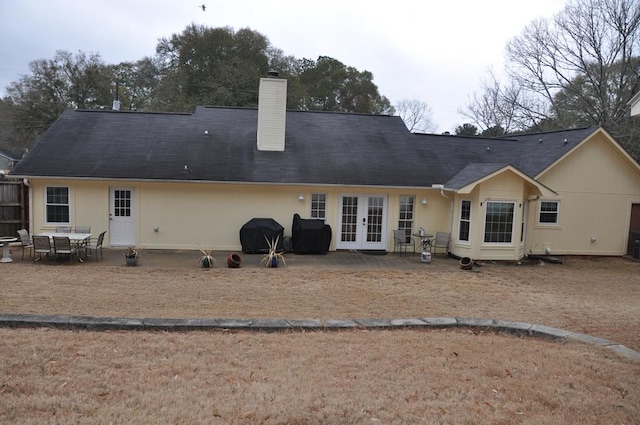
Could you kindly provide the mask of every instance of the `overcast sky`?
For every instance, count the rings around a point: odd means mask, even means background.
[[[432,109],[437,132],[452,131],[467,120],[458,114],[474,91],[478,91],[489,68],[502,72],[504,45],[535,18],[550,18],[564,7],[565,0],[520,1],[516,0],[398,0],[394,1],[332,0],[309,2],[302,0],[214,0],[0,0],[0,95],[4,95],[6,86],[29,72],[29,62],[38,59],[53,59],[56,50],[95,52],[108,64],[137,60],[154,54],[158,39],[180,32],[191,23],[212,27],[229,26],[236,30],[248,27],[268,37],[272,45],[297,58],[317,59],[320,55],[332,57],[361,71],[371,71],[380,92],[394,104],[403,99],[415,99],[426,102]],[[205,3],[206,11],[198,6]]]

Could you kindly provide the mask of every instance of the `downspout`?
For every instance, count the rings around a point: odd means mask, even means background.
[[[535,202],[540,199],[540,195],[536,195],[534,196],[529,196],[527,199],[527,212],[530,216],[530,208],[529,206],[531,202]],[[527,242],[529,241],[525,240],[525,255],[533,254],[531,245],[528,250],[526,246]],[[529,225],[529,223],[527,220],[527,225]],[[527,236],[529,236],[529,234],[527,231]],[[535,218],[535,213],[534,215],[534,220]]]
[[[434,184],[433,183],[432,188],[438,188],[440,189],[440,193],[442,197],[447,199],[450,200],[450,209],[449,228],[449,232],[452,232],[453,219],[454,207],[454,198],[450,197],[445,194],[445,189],[444,185],[440,184]]]
[[[32,198],[33,200],[32,188],[27,178],[23,178],[23,183],[28,189],[28,196],[29,218],[29,234],[33,234],[33,203]]]

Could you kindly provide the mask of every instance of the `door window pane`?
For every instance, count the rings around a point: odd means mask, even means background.
[[[358,197],[343,197],[342,208],[342,218],[341,241],[344,242],[356,242],[357,225]]]
[[[382,239],[383,215],[383,206],[384,199],[381,197],[370,197],[368,205],[367,232],[367,242],[380,242]]]
[[[131,217],[131,190],[114,190],[114,215],[117,217]]]

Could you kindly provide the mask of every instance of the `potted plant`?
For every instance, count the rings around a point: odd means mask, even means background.
[[[279,236],[274,240],[269,241],[265,236],[268,246],[268,253],[264,255],[264,256],[260,264],[270,268],[274,267],[278,267],[279,263],[282,262],[286,266],[283,253],[277,253],[277,245],[279,240]]]
[[[216,262],[215,258],[211,255],[213,251],[213,249],[207,250],[201,248],[200,250],[203,255],[200,257],[198,261],[200,265],[204,268],[210,268],[215,266]]]
[[[138,250],[134,248],[136,247],[131,246],[133,247],[128,247],[126,252],[125,253],[126,264],[130,266],[136,266],[138,261],[139,255]]]

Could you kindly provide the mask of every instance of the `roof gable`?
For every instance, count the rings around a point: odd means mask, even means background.
[[[538,195],[547,196],[556,195],[557,193],[543,184],[528,176],[509,164],[505,165],[495,164],[472,164],[460,173],[461,176],[468,175],[467,183],[456,188],[458,193],[463,194],[469,194],[480,184],[496,176],[509,172],[517,176],[530,186],[535,188]],[[478,178],[472,179],[472,174],[483,174]]]
[[[573,144],[570,150],[563,155],[559,157],[538,174],[537,173],[536,178],[539,178],[556,167],[561,166],[560,164],[570,155],[576,150],[586,143],[588,143],[595,138],[600,136],[622,157],[624,161],[631,165],[636,171],[640,172],[640,164],[632,158],[612,136],[601,127],[592,127],[590,133],[585,135],[578,143]]]

